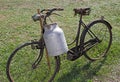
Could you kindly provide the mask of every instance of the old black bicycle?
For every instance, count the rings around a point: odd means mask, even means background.
[[[51,9],[44,9],[40,11],[38,8],[37,12],[38,13],[33,16],[32,17],[34,21],[40,21],[41,31],[40,39],[38,40],[33,40],[29,42],[23,44],[18,47],[13,51],[8,59],[6,69],[7,78],[8,78],[10,82],[50,82],[54,81],[55,75],[59,72],[60,68],[60,54],[52,56],[49,56],[50,51],[49,53],[48,46],[50,49],[51,50],[54,46],[56,50],[57,48],[57,47],[54,42],[54,44],[50,44],[48,45],[47,43],[55,41],[60,43],[62,44],[58,46],[60,46],[64,44],[66,48],[61,50],[67,53],[67,59],[71,61],[75,61],[77,59],[82,56],[84,56],[91,61],[94,61],[99,59],[107,55],[107,53],[109,50],[112,43],[112,28],[110,24],[106,21],[106,19],[105,21],[103,15],[100,19],[93,21],[87,25],[83,22],[82,17],[90,14],[90,8],[77,8],[73,9],[75,15],[81,16],[80,17],[79,23],[75,39],[71,44],[75,43],[74,47],[67,49],[67,45],[63,43],[66,43],[64,42],[59,42],[62,40],[59,38],[65,35],[60,35],[60,32],[64,32],[62,30],[57,33],[59,36],[57,41],[55,38],[52,38],[57,35],[53,35],[49,36],[50,34],[50,32],[54,31],[56,34],[57,29],[55,32],[52,28],[57,28],[53,26],[55,25],[56,27],[56,23],[52,24],[48,24],[47,21],[48,18],[52,15],[56,15],[61,16],[58,14],[54,12],[57,11],[63,11],[63,9],[61,8],[53,8]],[[47,29],[48,31],[47,35],[48,33],[47,42],[45,39],[45,33]],[[83,30],[81,34],[80,31],[83,26]],[[64,38],[63,38],[64,40],[66,39]],[[43,53],[46,52],[46,54]],[[52,25],[53,27],[50,26]],[[49,40],[51,39],[52,41]]]

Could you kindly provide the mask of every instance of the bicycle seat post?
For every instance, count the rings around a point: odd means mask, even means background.
[[[82,20],[82,16],[84,15],[80,14],[80,19],[79,21],[81,24]]]

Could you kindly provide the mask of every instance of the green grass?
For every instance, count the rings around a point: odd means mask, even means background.
[[[73,62],[65,60],[66,59],[62,58],[61,65],[61,69],[59,73],[57,75],[55,79],[55,82],[106,82],[118,82],[120,79],[120,57],[119,53],[120,49],[120,28],[119,30],[120,22],[120,10],[119,5],[120,7],[120,1],[118,0],[68,0],[0,0],[0,82],[8,82],[5,71],[6,63],[9,56],[15,47],[16,47],[22,43],[29,41],[33,39],[39,39],[40,27],[39,29],[39,24],[37,21],[36,23],[32,21],[31,16],[35,14],[36,13],[36,9],[41,8],[47,8],[60,7],[64,8],[64,11],[59,13],[65,17],[59,17],[55,16],[53,17],[56,23],[57,20],[59,25],[64,30],[66,38],[68,43],[73,39],[74,39],[74,35],[76,34],[76,30],[79,19],[79,17],[74,17],[73,8],[84,7],[91,7],[92,10],[90,16],[88,16],[84,17],[84,22],[85,20],[86,24],[93,20],[98,19],[102,16],[104,16],[107,21],[109,21],[113,28],[112,30],[113,34],[113,42],[110,50],[107,57],[105,59],[97,61],[93,63],[89,62],[88,60],[83,57],[78,60]],[[36,76],[39,78],[39,75]],[[34,82],[36,81],[31,81]]]

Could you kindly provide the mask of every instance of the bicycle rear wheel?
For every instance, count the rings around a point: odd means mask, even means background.
[[[80,43],[81,41],[80,45],[81,44],[83,49],[82,49],[85,56],[87,58],[90,60],[94,60],[93,61],[102,58],[100,57],[104,57],[107,53],[110,48],[112,41],[112,34],[111,30],[112,28],[110,24],[106,21],[104,20],[97,20],[95,21],[94,21],[87,26],[88,27],[84,29],[82,33]]]
[[[59,69],[59,64],[60,60],[59,56],[55,57],[50,57],[50,63],[51,69],[49,69],[45,56],[43,55],[44,49],[42,48],[37,48],[38,45],[40,45],[40,42],[36,42],[38,41],[34,42],[26,43],[20,46],[13,51],[9,58],[7,62],[6,73],[8,78],[10,82],[51,82],[54,78]],[[36,48],[34,49],[31,48],[31,46],[36,46]]]

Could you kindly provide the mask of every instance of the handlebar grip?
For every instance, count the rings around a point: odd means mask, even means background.
[[[56,8],[56,10],[61,11],[65,10],[62,8]]]

